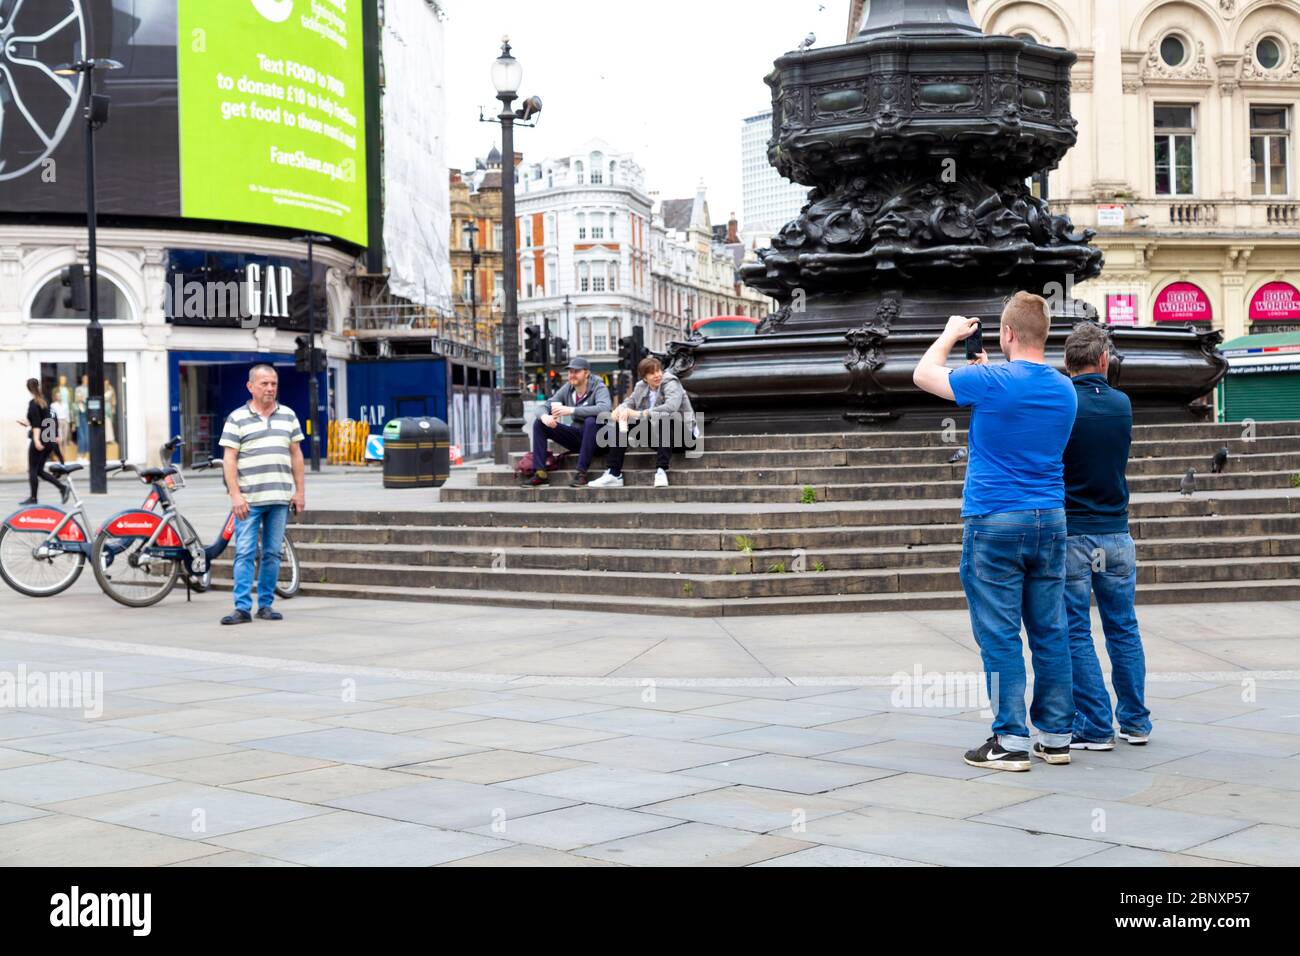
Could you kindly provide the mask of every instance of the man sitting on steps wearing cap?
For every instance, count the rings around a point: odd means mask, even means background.
[[[607,418],[611,408],[611,397],[607,387],[602,380],[592,375],[589,360],[579,356],[572,359],[566,367],[568,383],[560,388],[548,403],[550,411],[534,420],[531,446],[535,472],[525,483],[526,488],[549,485],[549,476],[545,468],[548,440],[553,440],[571,451],[579,451],[577,470],[571,482],[574,487],[587,486],[588,472],[597,447],[597,431],[603,426],[602,415]],[[558,419],[572,415],[574,425],[562,424]]]

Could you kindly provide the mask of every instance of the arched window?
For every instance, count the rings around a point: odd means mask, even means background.
[[[581,351],[586,352],[591,351],[591,322],[585,318],[578,321],[578,331],[579,347]]]
[[[587,237],[586,213],[576,213],[576,220],[579,240],[585,240]]]
[[[586,292],[590,291],[590,267],[586,262],[578,264],[578,284],[580,292]]]
[[[63,296],[67,290],[62,285],[60,275],[54,275],[42,286],[33,299],[30,310],[30,319],[72,320],[89,321],[88,312],[76,312],[63,306]],[[97,283],[99,316],[101,320],[130,320],[134,318],[129,304],[123,292],[101,271]]]
[[[584,182],[584,164],[580,160],[574,162],[575,180],[578,185],[582,185]]]
[[[591,239],[598,240],[605,238],[605,215],[601,212],[594,212],[591,216]]]
[[[590,157],[591,172],[591,176],[590,180],[592,185],[601,184],[603,180],[603,155],[599,152],[593,152]]]
[[[619,280],[619,266],[617,262],[609,264],[609,288],[611,292],[618,290]]]

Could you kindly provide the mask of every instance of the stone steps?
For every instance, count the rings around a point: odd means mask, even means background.
[[[939,478],[916,475],[898,478],[898,482],[880,481],[865,483],[820,483],[816,482],[695,484],[693,479],[664,488],[653,488],[650,472],[630,473],[628,483],[622,488],[569,487],[562,479],[551,485],[537,488],[518,487],[512,479],[510,484],[441,489],[440,501],[494,503],[540,501],[563,504],[586,502],[635,504],[650,503],[716,503],[793,504],[802,502],[809,488],[813,504],[821,502],[913,500],[960,497],[963,481],[955,477]],[[1270,489],[1288,486],[1296,473],[1294,469],[1196,475],[1197,492],[1202,494],[1228,490]],[[1129,492],[1178,492],[1184,471],[1129,476]],[[702,473],[699,477],[716,481],[715,473]],[[673,470],[673,481],[679,482],[678,471]]]
[[[733,435],[711,440],[701,457],[674,460],[671,488],[651,488],[651,456],[636,450],[628,456],[628,486],[615,489],[568,488],[572,455],[547,489],[519,489],[509,466],[480,467],[474,487],[443,487],[436,495],[411,492],[412,510],[312,510],[294,520],[293,534],[303,568],[302,593],[381,599],[706,616],[965,607],[958,573],[962,536],[960,501],[965,464],[946,462],[965,437],[931,430],[773,436]],[[1141,603],[1300,599],[1300,490],[1291,487],[1300,467],[1300,422],[1262,423],[1248,442],[1240,425],[1138,426],[1129,467],[1130,528],[1139,549],[1138,598]],[[1208,473],[1213,452],[1226,444],[1231,457],[1223,475]],[[1198,469],[1196,495],[1176,494],[1186,468]],[[812,488],[814,503],[802,503],[805,488]]]
[[[958,590],[907,594],[879,594],[823,596],[793,596],[720,600],[683,599],[651,603],[612,596],[535,594],[501,590],[434,590],[424,587],[335,585],[304,581],[300,593],[312,596],[454,604],[485,604],[544,610],[551,609],[696,617],[937,610],[965,608],[964,594]],[[1138,586],[1136,597],[1138,604],[1219,602],[1300,601],[1300,578],[1235,583],[1231,586],[1169,583]]]
[[[616,546],[595,549],[530,545],[521,546],[433,547],[415,544],[358,545],[346,543],[296,544],[299,559],[305,568],[320,564],[347,564],[469,568],[556,569],[590,572],[657,572],[667,565],[688,569],[691,574],[766,574],[777,563],[790,567],[797,561],[813,571],[819,563],[825,570],[845,570],[923,567],[940,568],[955,567],[961,556],[960,527],[949,542],[932,544],[819,546],[815,543],[789,548],[718,549],[624,548]],[[1263,537],[1137,539],[1137,556],[1140,561],[1192,561],[1200,559],[1300,555],[1300,533]]]

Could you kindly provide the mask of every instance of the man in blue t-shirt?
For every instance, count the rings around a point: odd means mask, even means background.
[[[1131,744],[1146,744],[1151,730],[1150,712],[1144,704],[1145,658],[1135,610],[1136,552],[1128,527],[1128,493],[1126,470],[1132,435],[1132,409],[1127,395],[1108,385],[1109,339],[1106,329],[1093,323],[1079,324],[1064,345],[1066,365],[1078,397],[1078,413],[1064,457],[1067,524],[1068,528],[1065,603],[1073,666],[1074,719],[1072,749],[1114,750],[1113,716],[1119,719],[1119,737]],[[1117,702],[1114,714],[1094,646],[1089,606],[1094,593],[1102,624]]]
[[[1050,324],[1049,306],[1042,297],[1021,291],[1008,300],[1000,319],[999,345],[1009,362],[994,367],[983,352],[967,367],[951,370],[945,365],[952,347],[975,332],[977,320],[954,315],[918,364],[912,379],[924,391],[972,408],[962,514],[964,525],[960,576],[967,599],[972,629],[983,660],[990,701],[995,710],[992,735],[982,746],[964,754],[967,765],[991,769],[1028,771],[1031,753],[1051,764],[1069,764],[1074,712],[1070,650],[1062,607],[1065,582],[1066,527],[1062,456],[1074,423],[1077,396],[1068,379],[1045,363],[1045,346]],[[1020,633],[1023,619],[1035,676],[1033,699],[1028,712],[1040,739],[1031,745],[1025,709],[1026,675]]]

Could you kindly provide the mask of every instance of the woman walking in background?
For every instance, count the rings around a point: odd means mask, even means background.
[[[30,399],[25,422],[19,422],[28,428],[30,440],[28,454],[30,497],[21,504],[37,504],[38,482],[43,479],[58,488],[64,502],[68,500],[68,489],[61,483],[43,470],[57,438],[57,424],[51,422],[49,406],[42,393],[39,381],[33,378],[26,381]]]

